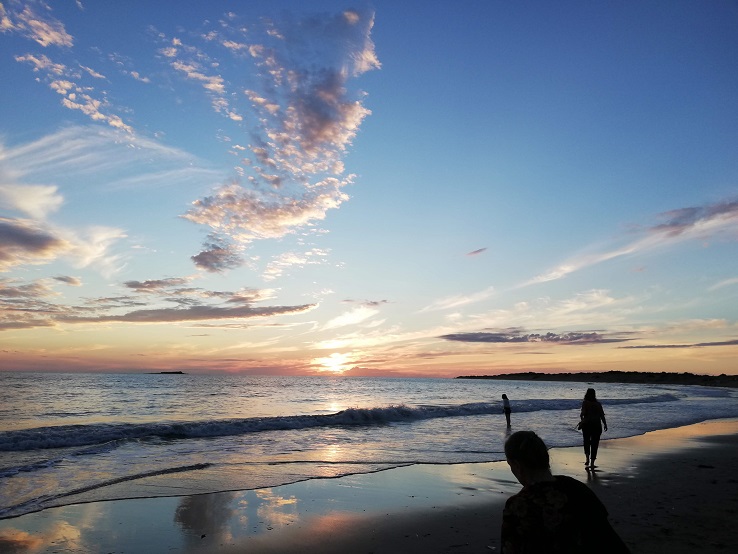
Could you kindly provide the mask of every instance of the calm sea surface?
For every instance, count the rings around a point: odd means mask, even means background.
[[[213,376],[189,375],[0,373],[0,518],[16,516],[53,506],[98,500],[179,495],[270,487],[304,480],[370,472],[418,463],[445,464],[502,460],[506,430],[500,396],[506,392],[512,403],[512,429],[535,429],[551,447],[579,445],[582,438],[575,428],[586,383],[531,382],[478,380]],[[714,419],[738,417],[738,392],[730,389],[691,386],[596,384],[597,393],[604,406],[610,428],[603,438],[622,437]]]

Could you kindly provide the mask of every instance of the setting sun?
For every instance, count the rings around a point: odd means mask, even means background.
[[[350,354],[332,353],[331,355],[321,358],[317,358],[313,360],[313,365],[318,368],[318,371],[330,373],[341,374],[350,369],[348,364],[352,363],[353,358]]]

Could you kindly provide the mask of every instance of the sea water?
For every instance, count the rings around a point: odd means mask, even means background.
[[[54,506],[110,499],[173,496],[222,491],[266,488],[299,481],[379,471],[412,464],[450,464],[504,460],[503,445],[507,432],[500,394],[507,393],[512,405],[512,430],[529,429],[538,432],[550,447],[580,445],[582,436],[575,429],[586,383],[443,379],[244,376],[233,375],[0,373],[0,518],[12,517]],[[738,417],[738,391],[714,387],[599,383],[594,386],[606,412],[609,428],[602,438],[624,437],[714,419]]]

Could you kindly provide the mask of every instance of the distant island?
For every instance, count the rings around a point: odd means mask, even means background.
[[[182,375],[186,374],[182,371],[162,371],[158,372],[153,372],[149,374],[171,374]]]
[[[503,380],[583,382],[590,383],[619,383],[698,385],[738,388],[738,375],[700,375],[687,372],[681,373],[609,371],[605,372],[557,373],[545,373],[529,372],[508,374],[473,376],[459,376],[455,379],[480,379]]]

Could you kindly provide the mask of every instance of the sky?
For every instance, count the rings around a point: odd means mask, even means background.
[[[0,371],[142,372],[179,370],[194,373],[440,377],[524,372],[640,371],[736,374],[738,355],[738,2],[732,1],[481,1],[182,1],[0,0]]]

